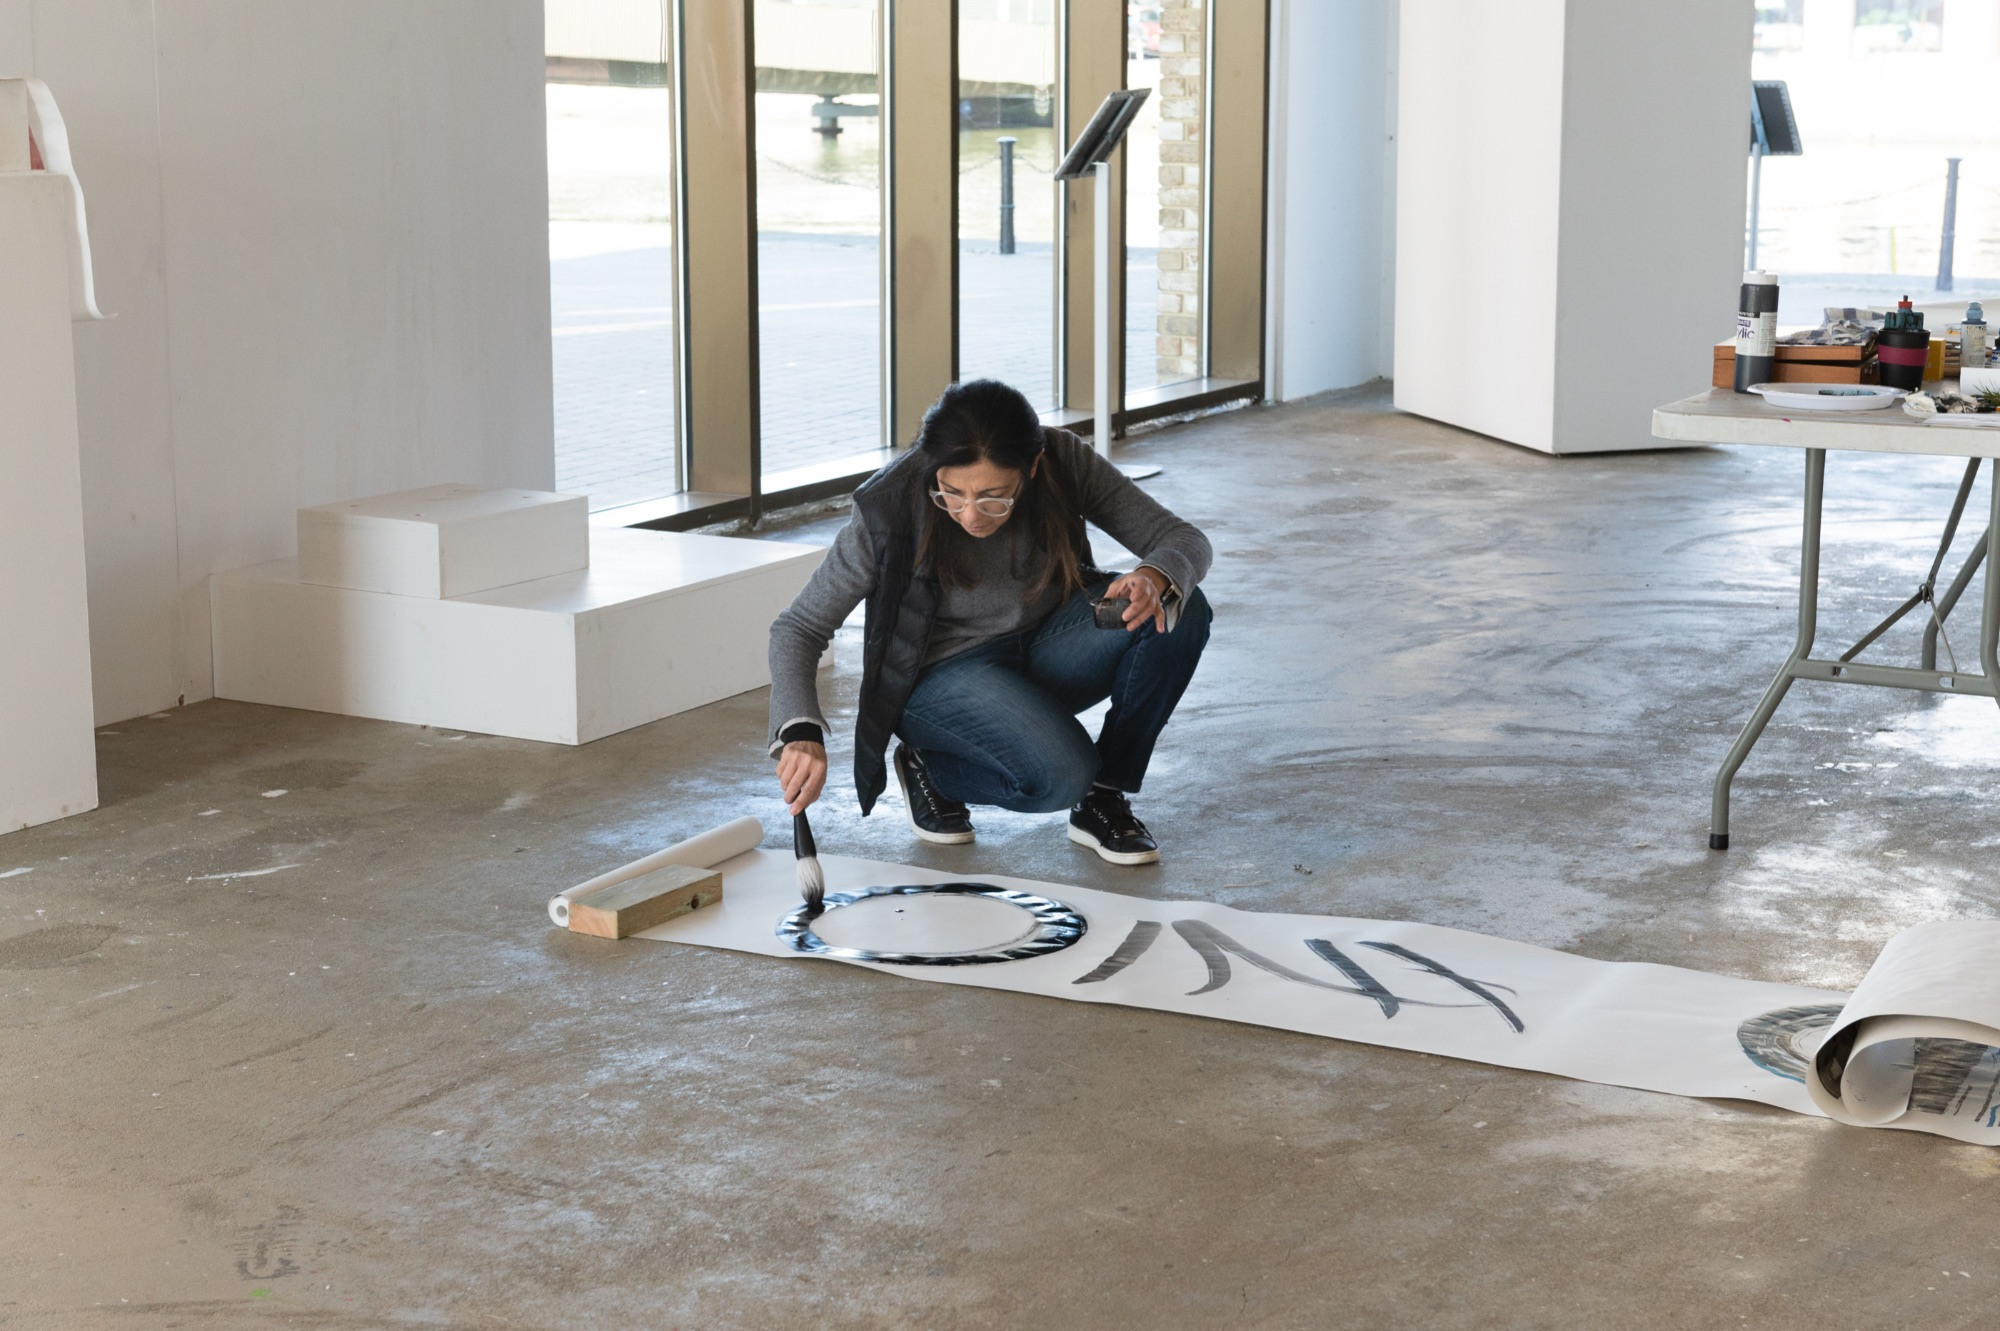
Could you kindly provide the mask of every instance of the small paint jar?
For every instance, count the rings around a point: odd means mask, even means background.
[[[1913,309],[1910,299],[1906,296],[1899,303],[1897,309],[1886,316],[1884,326],[1877,339],[1876,353],[1880,384],[1917,391],[1924,381],[1930,353],[1930,336],[1923,326],[1923,314]]]

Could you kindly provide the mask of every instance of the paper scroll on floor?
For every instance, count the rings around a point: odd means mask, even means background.
[[[1242,911],[1201,901],[1162,901],[989,875],[978,881],[998,891],[968,894],[961,875],[822,854],[831,908],[802,929],[792,858],[754,849],[721,862],[725,899],[638,936],[780,957],[844,960],[860,949],[899,953],[901,962],[845,961],[917,979],[1197,1015],[1681,1095],[1749,1100],[1858,1125],[1919,1130],[1991,1146],[2000,1138],[2000,921],[1951,921],[1918,926],[1892,940],[1853,996],[1816,988],[1751,981],[1652,964],[1604,962],[1506,940],[1423,924]],[[1051,951],[1009,946],[1048,928],[1049,904],[1081,917],[1081,934]],[[948,893],[868,891],[953,882]],[[910,964],[914,953],[942,962],[963,953],[965,964]],[[825,951],[801,951],[801,934],[827,944]]]

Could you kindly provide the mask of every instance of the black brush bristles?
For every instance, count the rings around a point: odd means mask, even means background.
[[[812,910],[822,909],[825,887],[824,874],[817,858],[816,847],[807,815],[802,811],[794,815],[794,844],[799,888],[802,896]]]

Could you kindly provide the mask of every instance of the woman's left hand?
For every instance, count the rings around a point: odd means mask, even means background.
[[[1166,608],[1162,599],[1169,585],[1166,575],[1149,566],[1143,566],[1130,573],[1122,576],[1111,583],[1104,594],[1107,598],[1123,596],[1129,598],[1130,604],[1122,614],[1127,631],[1132,631],[1151,618],[1158,632],[1167,632]]]

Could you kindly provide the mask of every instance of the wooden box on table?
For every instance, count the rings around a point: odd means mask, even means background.
[[[1817,346],[1780,344],[1777,349],[1773,381],[1783,383],[1877,383],[1877,370],[1872,348],[1859,346]],[[1734,387],[1734,341],[1717,343],[1714,349],[1712,386],[1719,388]]]

